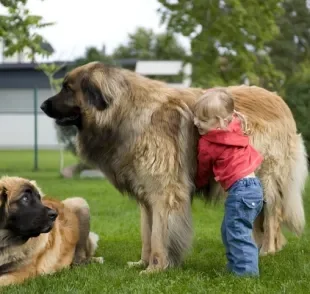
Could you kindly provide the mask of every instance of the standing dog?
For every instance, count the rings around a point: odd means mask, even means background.
[[[192,234],[191,213],[191,196],[195,190],[194,181],[196,170],[196,149],[198,134],[193,124],[191,109],[196,99],[203,94],[203,89],[174,89],[164,83],[146,78],[128,70],[110,67],[95,62],[78,67],[70,72],[65,78],[60,92],[42,103],[41,108],[47,115],[55,119],[57,124],[64,126],[75,125],[78,129],[77,143],[80,155],[91,164],[96,164],[119,191],[131,194],[139,202],[141,210],[142,252],[140,261],[128,264],[148,266],[146,272],[152,272],[179,264],[185,252],[191,245]],[[258,172],[263,183],[266,202],[264,211],[256,223],[255,236],[262,253],[272,253],[282,248],[284,240],[280,227],[281,223],[286,223],[290,229],[299,234],[303,231],[305,221],[302,198],[302,192],[307,175],[307,163],[304,145],[301,136],[297,134],[295,122],[290,110],[282,99],[275,94],[258,87],[237,86],[228,88],[235,99],[236,110],[240,111],[247,116],[252,133],[251,139],[253,144],[263,155],[265,160]],[[214,188],[219,186],[213,183]]]
[[[78,197],[65,199],[63,202],[53,199],[41,199],[42,193],[34,181],[30,181],[26,179],[18,177],[5,177],[0,178],[0,227],[0,286],[20,283],[27,279],[32,278],[38,275],[53,273],[74,264],[84,263],[93,260],[101,263],[103,259],[93,257],[97,247],[98,237],[97,235],[89,231],[89,208],[87,202],[83,199]]]

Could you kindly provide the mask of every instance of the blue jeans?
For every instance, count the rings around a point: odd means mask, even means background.
[[[228,196],[225,203],[225,213],[221,228],[222,238],[226,251],[226,255],[228,262],[227,267],[229,271],[239,276],[249,275],[254,276],[259,276],[258,257],[259,253],[256,245],[252,237],[252,230],[254,221],[262,209],[263,205],[263,195],[262,186],[258,178],[244,178],[235,182],[228,190]]]

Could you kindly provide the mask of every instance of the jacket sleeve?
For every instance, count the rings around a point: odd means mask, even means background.
[[[212,165],[213,161],[212,158],[209,153],[204,150],[200,150],[198,155],[197,168],[196,178],[195,183],[197,188],[200,188],[207,185],[212,172]]]

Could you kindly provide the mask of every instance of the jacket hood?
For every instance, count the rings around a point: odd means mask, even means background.
[[[249,143],[249,137],[244,135],[241,127],[241,123],[239,119],[238,118],[234,118],[230,124],[228,126],[227,130],[217,129],[212,130],[207,133],[208,134],[203,135],[203,138],[208,141],[214,143],[226,145],[235,146],[246,147]]]

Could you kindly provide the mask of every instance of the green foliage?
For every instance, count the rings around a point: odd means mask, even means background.
[[[298,127],[298,131],[302,133],[304,139],[306,144],[307,152],[310,156],[310,122],[309,118],[310,110],[310,61],[300,66],[299,70],[289,79],[285,87],[285,93],[286,101],[292,111]]]
[[[86,48],[84,56],[79,58],[74,61],[74,63],[73,67],[81,66],[90,62],[97,61],[104,62],[102,63],[108,64],[117,65],[117,63],[112,56],[107,55],[104,51],[100,51],[95,47],[90,47]]]
[[[62,69],[66,64],[46,63],[42,63],[37,65],[37,69],[42,71],[47,77],[49,81],[49,83],[51,87],[52,92],[56,93],[56,92],[60,91],[63,78],[59,78],[57,79],[54,77],[56,73]]]
[[[28,56],[33,61],[35,61],[35,55],[48,56],[52,53],[41,46],[46,42],[42,36],[35,31],[55,24],[50,22],[51,23],[44,22],[41,16],[30,14],[30,11],[26,8],[27,0],[1,0],[0,2],[7,10],[7,15],[0,15],[0,37],[3,41],[5,46],[4,53],[7,56],[11,56],[16,53],[25,52],[25,48],[29,50]]]
[[[124,44],[117,47],[112,55],[116,59],[123,59],[132,58],[142,60],[179,60],[186,61],[186,52],[183,46],[179,42],[176,38],[173,33],[169,32],[156,34],[152,29],[142,28],[144,27],[138,27],[134,33],[128,35],[128,41]],[[164,81],[170,83],[177,83],[183,81],[183,75],[181,72],[179,75],[173,76],[151,76],[151,78]]]
[[[186,54],[185,50],[172,33],[167,33],[155,34],[152,29],[147,29],[142,27],[138,27],[134,33],[128,35],[128,39],[127,43],[116,48],[113,54],[114,59],[133,58],[144,60],[182,60]]]
[[[310,11],[305,0],[283,0],[282,5],[285,14],[278,16],[276,22],[279,27],[280,33],[270,42],[268,42],[269,54],[272,61],[276,68],[282,72],[285,78],[283,86],[279,91],[285,98],[294,115],[298,129],[303,135],[306,145],[308,154],[310,154],[310,125],[309,121],[310,105],[310,53],[310,36],[309,32],[310,28]]]
[[[278,16],[276,22],[279,27],[280,33],[270,42],[266,45],[270,48],[269,53],[271,60],[277,69],[284,73],[285,77],[290,78],[298,68],[300,64],[310,59],[310,32],[309,34],[310,26],[310,11],[305,0],[284,0],[282,4],[284,10],[284,14]]]
[[[162,18],[162,22],[167,24],[169,30],[180,33],[191,38],[192,52],[191,60],[193,67],[193,74],[192,78],[194,85],[207,86],[234,84],[242,82],[246,76],[251,83],[272,87],[283,78],[281,73],[275,69],[267,53],[266,43],[272,40],[279,32],[276,19],[283,11],[280,5],[280,0],[257,1],[223,0],[208,1],[204,0],[181,0],[177,1],[159,0],[162,5],[160,11]]]

